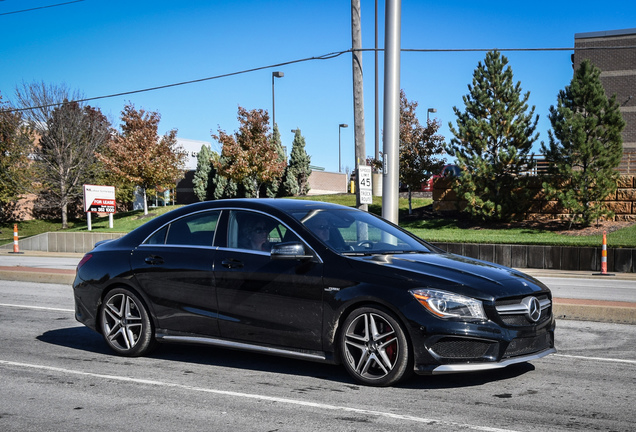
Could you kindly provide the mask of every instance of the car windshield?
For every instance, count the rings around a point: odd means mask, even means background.
[[[351,209],[314,209],[314,210],[292,213],[292,215],[307,227],[311,233],[332,249],[345,255],[365,255],[399,253],[414,253],[431,252],[431,248],[426,243],[379,218],[366,212]]]

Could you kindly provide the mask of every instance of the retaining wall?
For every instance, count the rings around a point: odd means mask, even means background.
[[[27,251],[62,252],[85,253],[91,250],[98,241],[113,239],[118,238],[124,235],[123,233],[105,233],[75,232],[71,233],[65,232],[49,232],[19,240],[19,249]],[[0,247],[3,249],[13,249],[13,243],[11,243]]]
[[[454,243],[433,243],[437,246],[449,252],[516,268],[527,268],[601,272],[601,247],[573,247],[529,245],[489,244]],[[636,265],[636,248],[607,248],[607,255],[608,272],[616,272],[629,273],[634,272]]]
[[[451,243],[433,243],[438,247],[449,252],[500,264],[510,267],[600,272],[601,264],[601,247],[573,247],[497,244]],[[85,253],[91,250],[96,242],[121,237],[123,233],[57,233],[53,232],[39,235],[19,240],[19,248],[26,251],[65,252]],[[628,248],[608,248],[608,271],[627,273],[636,271],[636,249]],[[12,249],[14,244],[10,243],[1,247],[3,249]]]

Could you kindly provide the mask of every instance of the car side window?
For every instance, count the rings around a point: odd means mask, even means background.
[[[254,212],[238,210],[233,210],[230,214],[228,222],[228,240],[227,245],[231,248],[253,250],[266,252],[270,252],[272,244],[281,242],[300,241],[296,235],[284,225],[278,221],[268,216]]]
[[[168,226],[165,226],[156,232],[144,242],[144,244],[151,245],[161,244],[165,244],[166,235],[168,230]]]
[[[178,219],[172,222],[158,231],[145,242],[145,244],[187,245],[190,246],[212,246],[217,223],[220,215],[220,211],[213,211],[199,213]]]

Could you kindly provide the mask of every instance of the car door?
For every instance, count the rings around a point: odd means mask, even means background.
[[[150,300],[160,329],[178,333],[218,336],[217,307],[213,268],[215,251],[213,241],[221,211],[205,211],[177,219],[166,225],[152,235],[132,253],[131,262],[134,276],[142,290]]]
[[[269,251],[253,249],[245,242],[251,227],[266,226],[268,244],[284,241],[301,241],[298,237],[281,222],[264,214],[241,210],[231,210],[228,215],[225,246],[219,248],[215,256],[214,271],[218,300],[220,333],[223,338],[260,344],[266,344],[313,350],[322,350],[322,296],[323,292],[322,263],[317,259],[294,260],[273,259]],[[306,252],[310,252],[309,247],[305,245]]]

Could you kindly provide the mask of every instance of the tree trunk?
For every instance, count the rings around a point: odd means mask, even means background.
[[[144,215],[147,215],[148,213],[147,198],[146,193],[146,189],[144,186],[143,191],[143,197],[144,211]]]
[[[68,205],[67,203],[63,203],[62,206],[61,211],[62,209],[62,229],[68,229]]]

